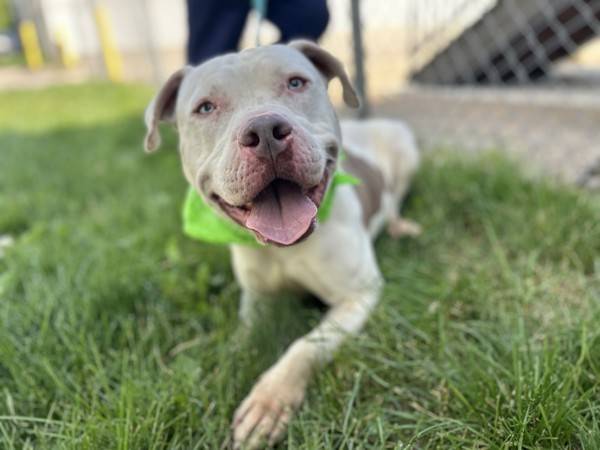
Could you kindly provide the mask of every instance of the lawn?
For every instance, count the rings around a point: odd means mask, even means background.
[[[312,302],[283,301],[265,314],[272,317],[246,338],[238,329],[236,287],[225,249],[191,241],[181,234],[180,208],[186,187],[180,171],[173,132],[167,134],[165,150],[149,157],[142,152],[142,109],[152,93],[146,87],[95,84],[0,94],[0,235],[11,235],[16,243],[0,256],[0,449],[218,449],[227,440],[230,417],[257,377],[295,337],[317,321],[322,313]],[[306,402],[280,448],[301,449],[427,449],[600,448],[600,198],[546,181],[530,181],[500,155],[460,157],[444,152],[427,157],[404,212],[426,230],[419,239],[394,241],[382,236],[377,243],[377,256],[387,283],[381,302],[361,336],[351,342],[311,384]]]

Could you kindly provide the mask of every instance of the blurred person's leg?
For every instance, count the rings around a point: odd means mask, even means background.
[[[279,29],[281,33],[281,41],[286,42],[295,38],[308,38],[312,40],[317,40],[322,35],[326,28],[329,20],[329,13],[326,0],[268,0],[267,19],[274,23]]]
[[[189,64],[197,64],[211,57],[228,52],[236,51],[250,7],[250,0],[187,0],[189,33],[187,51],[187,59]]]

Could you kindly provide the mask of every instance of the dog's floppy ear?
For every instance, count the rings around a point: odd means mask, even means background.
[[[159,122],[175,123],[175,108],[180,85],[190,67],[186,66],[171,75],[162,87],[158,93],[152,100],[146,109],[145,114],[145,122],[147,130],[144,142],[144,147],[147,152],[153,152],[160,146],[161,140],[160,133],[158,128]]]
[[[330,53],[323,49],[313,42],[305,40],[296,40],[289,43],[289,46],[303,53],[327,79],[328,81],[335,77],[340,80],[343,90],[343,99],[347,106],[357,108],[361,105],[357,94],[340,60],[335,57]]]

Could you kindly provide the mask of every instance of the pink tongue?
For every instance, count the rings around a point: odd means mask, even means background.
[[[317,213],[316,205],[305,195],[301,193],[301,188],[297,185],[287,181],[277,180],[259,194],[245,223],[246,227],[257,232],[265,239],[281,245],[288,245],[292,244],[302,237],[310,227]]]

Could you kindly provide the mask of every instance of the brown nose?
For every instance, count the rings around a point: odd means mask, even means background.
[[[292,133],[292,126],[282,117],[275,114],[267,114],[252,118],[239,135],[238,141],[241,146],[249,148],[258,154],[264,156],[274,157],[283,151],[288,147],[288,138]]]

